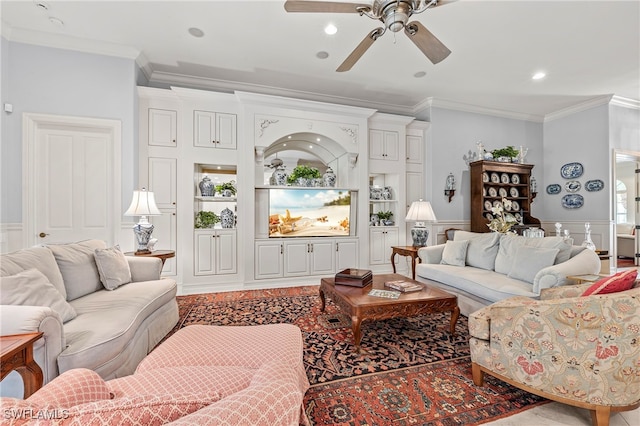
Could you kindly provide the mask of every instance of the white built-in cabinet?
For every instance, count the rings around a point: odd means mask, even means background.
[[[320,237],[312,239],[296,239],[261,240],[255,242],[255,279],[261,279],[318,275],[332,275],[339,271],[357,264],[358,254],[358,241],[354,239],[337,239]]]
[[[156,146],[173,147],[177,146],[177,111],[168,109],[148,108],[148,144],[151,146]]]
[[[233,274],[237,273],[237,238],[235,229],[207,229],[194,231],[194,275],[200,275],[229,274]]]
[[[199,147],[231,149],[236,149],[237,145],[237,116],[234,114],[198,110],[194,110],[193,122],[194,132],[194,146]]]
[[[407,164],[417,164],[422,165],[424,156],[424,140],[422,135],[414,135],[408,134],[406,137],[406,160]]]
[[[399,159],[399,137],[398,132],[375,129],[371,129],[369,132],[369,159],[379,160],[396,161]]]
[[[392,227],[371,227],[369,231],[370,235],[369,252],[369,262],[373,265],[378,265],[391,264],[390,259],[392,251],[391,246],[399,246],[399,236],[398,227]]]

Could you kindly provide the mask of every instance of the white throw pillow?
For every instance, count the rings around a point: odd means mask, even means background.
[[[477,233],[459,230],[454,233],[454,241],[470,240],[467,250],[466,265],[487,270],[494,270],[495,260],[498,252],[500,237],[502,234],[494,232],[484,233]]]
[[[116,246],[104,249],[95,249],[94,256],[99,273],[101,282],[106,290],[114,290],[120,286],[131,282],[131,274],[129,265],[124,255],[116,244]]]
[[[465,266],[465,262],[467,250],[469,244],[469,240],[453,241],[450,240],[446,241],[442,256],[441,264],[456,266]]]
[[[517,248],[514,262],[511,270],[508,275],[508,277],[528,282],[533,284],[534,279],[537,273],[542,269],[553,265],[556,257],[559,251],[557,248],[542,248],[523,245]]]
[[[105,242],[100,240],[87,240],[81,242],[69,244],[53,244],[47,246],[53,253],[63,278],[67,294],[67,300],[70,301],[86,295],[103,289],[96,263],[94,257],[94,250],[107,248]]]
[[[0,305],[9,305],[42,306],[49,307],[60,315],[63,322],[66,322],[76,317],[77,314],[73,307],[67,302],[59,291],[48,280],[46,276],[36,269],[32,268],[11,276],[0,277]]]

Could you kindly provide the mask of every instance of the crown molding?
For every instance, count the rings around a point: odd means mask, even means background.
[[[7,40],[53,48],[64,49],[99,55],[112,56],[135,60],[140,55],[140,51],[130,46],[73,37],[61,34],[48,33],[29,30],[13,27],[5,30],[4,26],[9,26],[3,23],[3,29],[2,34]]]
[[[437,98],[429,97],[422,102],[414,106],[412,114],[416,114],[425,109],[433,107],[458,111],[474,113],[519,120],[537,122],[543,122],[544,117],[539,115],[514,112],[490,108]]]
[[[610,101],[610,105],[613,105],[627,108],[632,109],[640,110],[640,100],[632,99],[614,95]]]
[[[544,121],[547,122],[551,121],[571,115],[602,105],[608,104],[611,100],[613,95],[602,95],[571,106],[546,115]]]

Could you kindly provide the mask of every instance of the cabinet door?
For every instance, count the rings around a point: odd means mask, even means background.
[[[369,159],[385,159],[384,154],[385,154],[384,149],[385,149],[384,142],[384,132],[381,130],[375,130],[373,129],[369,131]]]
[[[176,252],[176,257],[167,259],[164,265],[162,272],[162,276],[175,276],[177,273],[177,266],[176,261],[179,255],[181,254],[176,251],[177,232],[177,226],[176,213],[175,209],[160,209],[162,214],[158,216],[152,216],[148,219],[155,227],[151,238],[157,238],[159,242],[154,246],[158,250],[172,250]]]
[[[399,156],[399,138],[397,132],[392,132],[384,131],[384,159],[387,160],[394,161],[398,160]]]
[[[215,123],[217,135],[216,138],[218,148],[236,149],[237,144],[236,115],[234,114],[217,113]]]
[[[262,279],[282,277],[283,275],[283,243],[279,241],[258,241],[255,246],[255,262],[254,269],[255,279]]]
[[[310,255],[311,261],[310,267],[311,275],[330,274],[335,273],[335,269],[334,240],[323,240],[321,241],[315,241],[310,244]]]
[[[310,271],[310,242],[305,240],[300,241],[286,241],[284,244],[284,276],[294,276],[309,275]]]
[[[149,157],[148,161],[149,179],[148,178],[149,186],[148,190],[154,192],[155,200],[159,209],[168,208],[175,208],[177,196],[177,160],[174,158],[167,158]]]
[[[194,110],[194,146],[199,147],[206,147],[210,148],[216,146],[216,115],[214,112]]]
[[[408,135],[406,139],[406,159],[407,163],[418,164],[423,164],[423,138],[419,136]]]
[[[218,230],[216,239],[217,241],[216,272],[219,274],[233,274],[237,272],[236,231],[234,230]]]
[[[336,242],[336,249],[335,253],[336,257],[336,271],[338,272],[348,268],[358,268],[358,244],[357,240],[340,240]]]
[[[216,231],[196,231],[194,239],[194,275],[212,275],[216,273],[215,267],[216,247]]]
[[[385,231],[384,227],[374,227],[370,229],[369,254],[369,260],[370,264],[383,264],[389,260],[385,255],[386,251],[385,250]]]
[[[385,232],[385,251],[384,255],[385,263],[391,264],[390,258],[392,253],[392,246],[398,246],[399,242],[399,232],[397,227],[389,227]]]
[[[413,201],[417,201],[425,198],[424,193],[424,186],[423,177],[422,173],[418,172],[406,172],[406,204],[407,211]]]
[[[158,146],[173,147],[177,146],[177,111],[160,109],[149,108],[149,137],[148,144],[154,146]]]

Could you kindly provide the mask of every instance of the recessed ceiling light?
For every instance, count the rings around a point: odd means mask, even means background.
[[[427,73],[424,71],[418,71],[420,72],[416,72],[413,76],[416,78],[421,78],[425,76],[426,76]]]
[[[313,149],[313,145],[309,145],[309,148],[312,149]]]
[[[320,142],[321,139],[320,138],[316,138],[316,141],[319,142]]]
[[[329,56],[328,52],[324,51],[319,51],[318,53],[317,51],[316,57],[320,59],[325,59],[329,57]]]
[[[64,26],[64,22],[60,19],[55,17],[49,17],[49,21],[54,25],[59,27],[63,27]]]
[[[533,80],[539,80],[544,78],[545,76],[546,78],[546,73],[541,71],[540,72],[536,72],[532,77]]]
[[[200,38],[204,36],[204,32],[200,29],[195,27],[192,27],[188,29],[189,35],[190,33],[193,37]]]
[[[332,35],[337,33],[337,27],[334,25],[330,23],[324,28],[324,32],[329,35]]]

